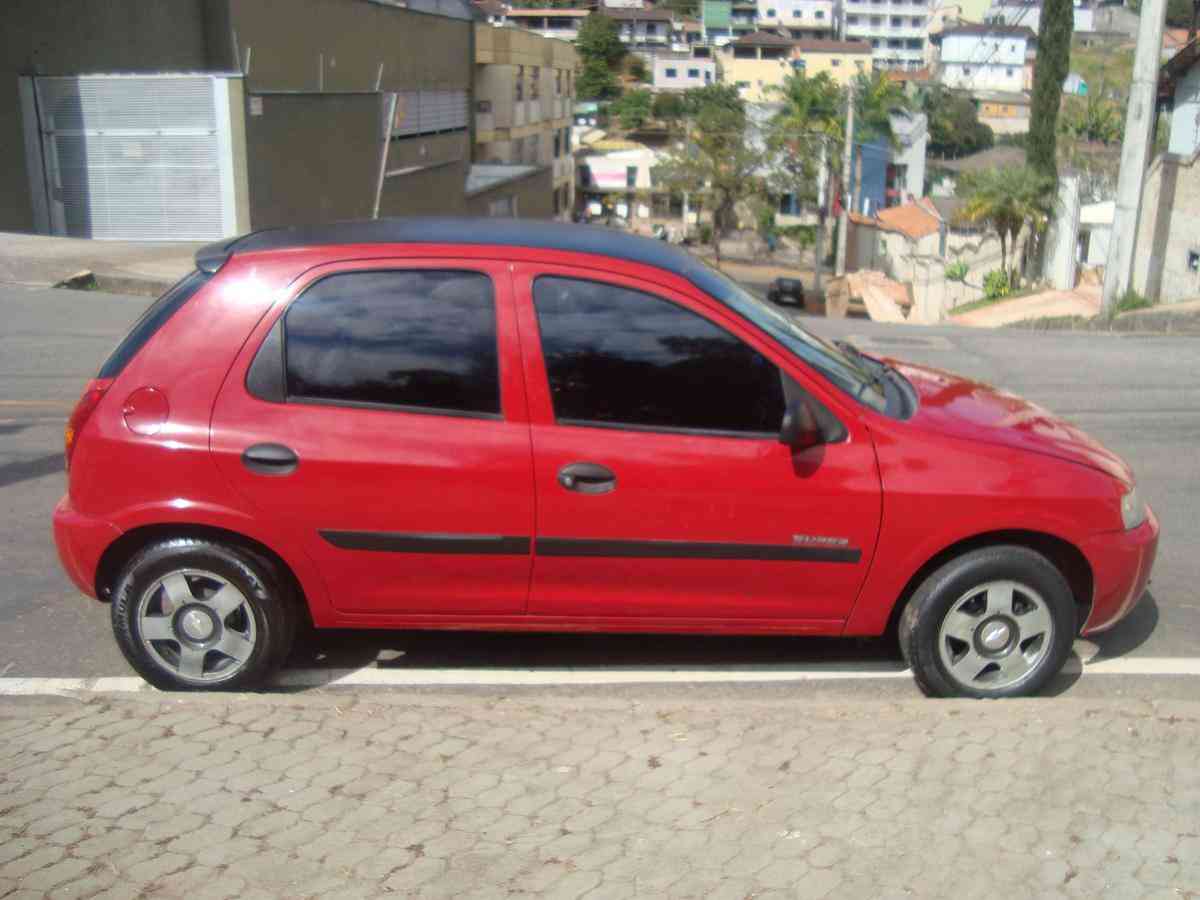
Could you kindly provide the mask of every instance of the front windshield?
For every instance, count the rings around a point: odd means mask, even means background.
[[[809,332],[768,303],[743,288],[719,270],[707,266],[711,279],[704,287],[718,299],[780,342],[830,381],[836,387],[873,409],[882,412],[886,407],[886,398],[880,382],[856,360],[825,340]]]

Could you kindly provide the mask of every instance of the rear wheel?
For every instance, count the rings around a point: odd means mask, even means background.
[[[901,649],[922,691],[933,696],[1010,697],[1034,694],[1061,669],[1071,649],[1077,627],[1074,600],[1067,581],[1053,564],[1036,552],[1020,546],[997,546],[969,552],[939,568],[922,583],[901,615],[899,633]]]
[[[116,640],[127,660],[148,682],[164,690],[233,690],[257,685],[285,660],[296,628],[295,608],[286,581],[269,561],[233,546],[200,539],[182,538],[154,543],[137,553],[124,568],[114,593],[111,614]]]

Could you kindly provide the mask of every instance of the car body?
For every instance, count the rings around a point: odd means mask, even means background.
[[[1021,584],[1020,553],[1042,561],[1039,653],[1116,624],[1143,594],[1156,551],[1158,522],[1137,499],[1130,467],[1082,432],[1018,397],[936,369],[877,360],[825,344],[684,251],[653,240],[593,227],[515,221],[438,219],[380,221],[255,233],[199,252],[197,271],[151,308],[89,386],[68,429],[69,489],[53,516],[62,565],[84,594],[111,600],[125,653],[144,675],[184,655],[183,609],[191,610],[200,678],[157,681],[172,688],[238,684],[231,664],[204,643],[229,624],[203,604],[229,584],[241,585],[241,638],[259,640],[271,623],[250,594],[275,592],[317,627],[874,636],[895,627],[903,609],[945,591],[933,583],[953,561],[1007,547],[985,584]],[[166,599],[171,540],[203,541],[227,549],[260,579],[191,556],[180,601]],[[999,643],[1032,607],[1022,601],[987,633]],[[1002,687],[1019,694],[1053,674],[1038,670]],[[159,581],[137,580],[152,561]],[[934,693],[965,691],[921,682]]]

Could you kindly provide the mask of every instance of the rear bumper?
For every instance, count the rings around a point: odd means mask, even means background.
[[[54,537],[60,561],[64,569],[75,585],[86,595],[96,598],[96,574],[99,562],[104,552],[121,534],[120,530],[108,522],[80,514],[72,507],[69,495],[63,497],[56,507],[53,516]]]
[[[1159,523],[1152,510],[1147,508],[1146,522],[1134,529],[1095,536],[1084,543],[1081,548],[1092,566],[1094,581],[1092,611],[1081,632],[1084,636],[1110,629],[1131,612],[1143,595],[1149,582],[1156,555],[1159,537]]]

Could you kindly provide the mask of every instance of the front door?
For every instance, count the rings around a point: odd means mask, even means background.
[[[797,629],[830,632],[847,616],[867,570],[879,528],[881,494],[874,450],[862,425],[846,420],[845,441],[796,453],[778,440],[785,393],[802,389],[780,366],[780,352],[731,317],[666,287],[652,289],[614,275],[539,267],[518,268],[515,281],[532,424],[537,505],[535,563],[529,609],[531,615],[653,620],[700,629],[739,619],[743,630],[787,619]]]
[[[442,259],[427,261],[376,261],[327,267],[309,274],[285,310],[268,313],[225,383],[214,410],[212,444],[219,467],[252,508],[301,547],[321,569],[335,611],[350,614],[519,614],[525,611],[531,563],[533,504],[530,445],[508,270],[504,263]]]

